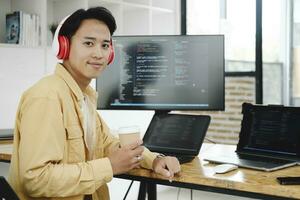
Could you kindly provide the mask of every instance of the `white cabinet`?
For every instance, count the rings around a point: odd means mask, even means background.
[[[103,6],[109,9],[113,14],[116,19],[117,25],[117,30],[115,35],[134,35],[169,34],[180,34],[180,25],[178,16],[179,16],[180,5],[179,0],[106,0],[66,0],[62,1],[56,0],[48,1],[48,25],[51,23],[60,21],[64,16],[79,8],[85,8],[99,6]],[[69,2],[66,9],[66,2]]]
[[[80,8],[86,9],[90,7],[103,6],[109,9],[115,17],[117,22],[117,30],[116,35],[134,35],[169,34],[180,34],[180,0],[0,0],[0,42],[2,47],[5,42],[5,15],[14,11],[23,11],[27,13],[32,13],[40,16],[41,38],[41,46],[44,47],[51,44],[52,35],[48,27],[52,24],[59,23],[64,17]]]
[[[129,35],[180,34],[180,0],[0,0],[0,84],[0,89],[5,97],[0,103],[0,116],[2,116],[0,122],[0,128],[13,128],[14,124],[14,119],[17,108],[17,104],[22,92],[36,81],[45,75],[53,72],[55,65],[57,61],[51,50],[50,46],[52,42],[52,34],[49,28],[51,24],[59,23],[65,17],[80,8],[86,9],[90,7],[103,6],[109,9],[113,14],[116,19],[117,25],[117,30],[115,35]],[[40,42],[38,46],[28,46],[16,44],[5,44],[6,26],[5,15],[14,11],[23,11],[27,13],[37,14],[40,18]]]
[[[16,11],[22,11],[28,13],[35,14],[39,16],[40,16],[39,22],[40,26],[42,24],[46,24],[46,15],[44,14],[47,8],[46,7],[46,1],[44,0],[1,0],[0,3],[0,32],[0,42],[2,47],[4,43],[5,45],[6,25],[6,14]],[[45,27],[41,26],[39,27],[43,28],[41,30],[41,44],[39,45],[44,45],[46,40],[45,39],[46,35],[45,34]]]

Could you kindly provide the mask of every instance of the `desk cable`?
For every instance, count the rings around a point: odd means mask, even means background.
[[[216,144],[218,143],[214,141],[214,140],[207,137],[206,137],[203,139],[211,143]]]
[[[178,188],[177,195],[177,200],[179,200],[179,196],[181,188]]]
[[[132,185],[134,181],[132,180],[123,198],[123,200],[126,200],[128,194],[130,189],[131,189]],[[181,188],[178,188],[177,195],[177,200],[179,200],[179,196],[180,194]],[[193,200],[193,189],[190,190],[191,200]]]
[[[178,188],[177,195],[177,200],[179,200],[179,196],[180,194],[181,188]],[[190,195],[191,199],[192,200],[193,200],[193,189],[190,189],[190,193],[191,197]]]
[[[126,200],[128,194],[130,189],[131,189],[132,185],[134,181],[132,180],[123,198],[123,200]]]

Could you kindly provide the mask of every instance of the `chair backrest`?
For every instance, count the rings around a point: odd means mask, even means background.
[[[0,176],[0,200],[19,200],[18,196],[17,195],[11,187],[3,176]]]

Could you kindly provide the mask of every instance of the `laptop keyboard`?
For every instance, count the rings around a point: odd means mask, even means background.
[[[269,157],[262,157],[250,155],[241,154],[237,154],[237,155],[240,160],[241,161],[246,160],[250,161],[254,161],[266,163],[267,161],[267,163],[282,164],[289,163],[292,161],[281,159]]]
[[[281,168],[284,166],[291,165],[295,164],[295,162],[287,160],[282,160],[284,159],[265,157],[261,157],[250,155],[237,155],[239,158],[239,160],[237,164],[240,166],[252,168],[261,169],[270,169]]]
[[[227,163],[234,164],[241,167],[256,169],[267,171],[270,171],[283,168],[288,166],[292,166],[297,164],[297,162],[282,159],[278,158],[265,157],[261,157],[253,155],[248,155],[242,154],[244,155],[238,154],[234,154],[232,155],[227,155],[209,156],[211,157],[204,159],[211,162],[220,163]]]
[[[179,155],[177,155],[169,153],[164,153],[164,155],[168,156],[172,156],[177,158],[180,164],[186,163],[191,161],[196,157],[194,156]]]

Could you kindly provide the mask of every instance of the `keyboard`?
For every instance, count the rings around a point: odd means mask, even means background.
[[[192,161],[195,157],[196,156],[181,155],[174,154],[170,153],[162,153],[167,156],[172,156],[177,158],[180,164],[186,163]]]
[[[264,157],[249,155],[245,155],[237,154],[238,159],[239,157],[238,165],[246,167],[261,168],[277,168],[281,166],[289,165],[292,163],[296,163],[293,161],[276,158],[268,157]]]
[[[297,164],[297,162],[288,160],[285,160],[277,158],[266,157],[262,157],[251,155],[232,154],[230,155],[225,155],[211,156],[208,158],[203,159],[205,160],[217,163],[227,163],[234,164],[238,166],[248,168],[261,170],[266,171],[271,171],[295,165]]]
[[[251,155],[245,154],[237,154],[238,158],[241,160],[247,160],[251,161],[264,162],[278,164],[283,164],[292,162],[293,161],[278,158],[270,157]]]

